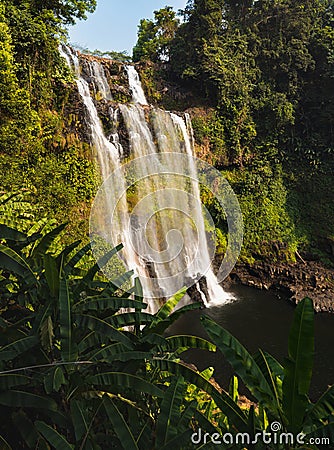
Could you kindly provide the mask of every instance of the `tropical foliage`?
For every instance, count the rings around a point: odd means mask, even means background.
[[[169,59],[170,49],[170,44],[175,35],[179,22],[176,16],[176,14],[171,7],[167,6],[160,10],[154,11],[154,20],[141,19],[138,34],[138,41],[133,50],[133,61],[147,60],[156,61],[163,60],[165,61]]]
[[[174,109],[189,109],[193,121],[196,141],[202,146],[198,151],[224,173],[241,199],[246,225],[244,259],[251,263],[256,259],[294,260],[296,248],[328,263],[333,257],[328,241],[334,233],[333,200],[333,135],[333,58],[332,51],[334,44],[333,19],[333,4],[328,0],[293,1],[289,0],[270,1],[188,0],[186,8],[181,13],[182,19],[167,43],[169,60],[156,65],[150,83],[146,81],[149,71],[143,68],[144,80],[149,88],[156,83],[154,73],[163,77],[169,88],[164,96],[159,96],[159,101]],[[154,38],[145,30],[152,21],[141,21],[134,56],[144,62],[149,58],[153,63],[163,59],[160,47],[152,45],[162,32],[159,27]],[[319,206],[319,198],[326,199]],[[152,94],[152,102],[158,98]],[[259,230],[259,223],[263,224],[263,229]],[[277,245],[282,249],[276,252]]]
[[[246,432],[252,440],[259,431],[270,431],[270,424],[278,420],[284,432],[305,433],[306,437],[334,437],[333,418],[334,395],[331,387],[314,405],[307,397],[312,371],[314,344],[312,300],[305,299],[298,305],[289,338],[289,358],[282,366],[271,356],[261,351],[253,356],[229,333],[203,314],[202,322],[211,342],[198,337],[181,335],[166,337],[165,331],[180,315],[201,305],[193,304],[174,310],[186,290],[182,290],[170,299],[154,314],[146,313],[147,305],[143,302],[141,286],[137,278],[130,292],[123,292],[117,287],[132,276],[132,272],[125,273],[120,280],[107,281],[100,276],[99,270],[121,246],[115,248],[93,265],[85,258],[91,245],[80,246],[80,241],[61,249],[56,242],[66,225],[45,227],[45,223],[30,223],[29,213],[23,214],[25,205],[18,196],[8,195],[1,198],[0,255],[0,408],[2,420],[0,427],[1,449],[28,448],[83,449],[122,448],[142,449],[153,448],[205,448],[192,443],[191,438],[200,428],[204,433],[235,436]],[[229,394],[211,381],[213,370],[209,367],[201,373],[181,361],[180,357],[189,347],[210,351],[221,350],[249,390],[256,403],[248,409],[238,405],[237,378],[232,378]],[[18,230],[15,225],[21,215],[25,231]],[[242,448],[236,447],[223,443],[221,448]],[[9,203],[16,206],[16,213],[8,207]]]
[[[156,425],[162,431],[166,445],[171,438],[167,426],[170,405],[160,404],[163,398],[173,397],[174,388],[180,390],[181,382],[167,389],[169,377],[156,370],[154,364],[167,360],[179,364],[178,354],[183,350],[194,346],[214,351],[215,346],[199,338],[183,336],[164,338],[160,334],[185,311],[199,307],[191,305],[172,313],[172,311],[184,294],[183,290],[165,303],[155,315],[144,313],[147,305],[143,303],[140,286],[137,280],[133,289],[134,299],[128,294],[120,293],[115,283],[99,279],[97,272],[120,247],[113,250],[97,263],[88,268],[80,264],[90,248],[89,244],[77,250],[79,241],[59,251],[52,245],[64,228],[64,224],[46,233],[39,232],[38,224],[25,233],[3,224],[1,230],[0,263],[1,268],[0,379],[0,405],[2,420],[0,433],[4,448],[73,448],[113,448],[121,445],[144,449],[146,440],[151,438]],[[191,417],[188,413],[176,427],[179,431],[187,427]],[[122,276],[122,283],[132,276],[130,272]],[[136,425],[129,429],[128,421]],[[133,327],[125,331],[123,327]],[[161,414],[157,420],[161,405]]]
[[[3,0],[0,5],[0,168],[1,175],[0,186],[1,191],[28,189],[39,206],[35,212],[39,219],[52,210],[52,215],[61,221],[68,220],[74,225],[70,231],[72,235],[83,236],[87,230],[83,220],[87,218],[87,204],[95,192],[94,182],[97,178],[93,165],[90,159],[89,145],[78,133],[75,126],[79,121],[78,115],[70,114],[66,105],[70,102],[77,102],[76,95],[71,93],[73,79],[58,52],[59,40],[65,38],[65,24],[70,23],[77,18],[83,18],[86,12],[93,11],[95,2],[90,0],[46,1],[22,1]],[[71,219],[71,214],[79,218],[78,222]]]
[[[289,336],[288,357],[282,365],[270,355],[260,350],[253,356],[226,330],[221,327],[208,317],[203,317],[203,324],[210,338],[224,354],[236,373],[243,381],[258,403],[258,409],[253,411],[252,424],[254,432],[252,436],[264,429],[268,432],[277,431],[270,428],[270,424],[280,423],[280,433],[291,433],[295,438],[298,434],[303,433],[305,446],[311,439],[327,437],[327,443],[333,442],[334,423],[333,418],[334,387],[332,386],[324,393],[316,403],[312,403],[308,396],[312,374],[314,351],[314,314],[313,303],[309,298],[305,298],[297,306]],[[284,440],[281,445],[272,448],[287,448]]]

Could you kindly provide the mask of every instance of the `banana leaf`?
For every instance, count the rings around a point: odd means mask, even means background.
[[[68,442],[64,437],[53,428],[45,423],[45,422],[40,421],[36,421],[35,424],[36,428],[51,445],[57,450],[73,450],[74,446],[69,443]]]
[[[314,355],[314,314],[313,303],[311,299],[305,298],[298,304],[296,308],[292,325],[289,336],[288,351],[288,358],[284,364],[285,372],[282,389],[283,389],[283,408],[287,421],[289,431],[298,433],[301,429],[306,409],[309,405],[309,401],[307,396],[311,380]]]
[[[202,316],[201,320],[206,331],[211,339],[223,353],[237,374],[243,381],[252,394],[256,397],[258,401],[267,407],[275,416],[279,416],[279,406],[263,372],[257,364],[254,359],[241,343],[230,333],[207,316]]]
[[[96,387],[102,391],[115,393],[130,389],[137,392],[144,392],[150,395],[157,397],[162,397],[164,394],[160,388],[146,380],[134,375],[128,373],[116,372],[107,372],[88,377],[88,382]]]
[[[183,402],[183,396],[185,389],[185,384],[182,377],[175,377],[165,392],[162,401],[159,415],[157,420],[156,433],[156,446],[160,448],[164,446],[169,441],[180,434],[178,425],[181,417],[181,406]]]
[[[113,426],[114,431],[118,437],[121,444],[124,450],[139,450],[135,439],[126,421],[116,405],[109,397],[105,396],[104,399],[104,406],[109,419]]]
[[[242,432],[248,432],[248,425],[247,418],[244,413],[239,407],[224,391],[220,392],[208,381],[203,376],[184,365],[177,362],[158,358],[156,358],[151,361],[152,366],[158,368],[163,371],[178,375],[183,376],[186,381],[194,385],[208,393],[213,399],[222,412],[227,416],[235,428]]]
[[[23,279],[27,285],[39,285],[38,281],[34,273],[29,265],[20,255],[10,248],[0,244],[0,267],[4,269],[14,273],[19,276],[23,278]]]

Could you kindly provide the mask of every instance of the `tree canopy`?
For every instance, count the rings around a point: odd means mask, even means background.
[[[167,7],[154,12],[154,20],[141,19],[138,32],[138,40],[133,50],[133,60],[136,61],[147,59],[154,61],[164,60],[165,61],[169,59],[170,47],[171,42],[174,37],[179,24],[179,21],[175,13],[171,7],[167,6]]]
[[[183,13],[183,21],[178,23],[170,8],[168,13],[173,22],[173,32],[165,36],[164,47],[156,45],[162,33],[157,20],[161,13],[155,12],[156,22],[142,20],[134,53],[137,59],[150,59],[155,62],[164,59],[164,48],[168,48],[171,75],[176,80],[193,91],[198,92],[216,107],[223,120],[224,139],[231,151],[241,164],[256,153],[257,148],[279,148],[281,155],[303,158],[315,166],[329,160],[333,152],[334,83],[333,74],[334,23],[333,6],[331,0],[273,0],[243,1],[227,0],[189,0]]]

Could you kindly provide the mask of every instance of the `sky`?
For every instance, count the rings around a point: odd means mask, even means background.
[[[185,7],[186,0],[97,0],[97,8],[93,14],[89,14],[87,20],[78,22],[75,26],[69,28],[69,33],[70,43],[80,45],[91,50],[97,49],[103,51],[122,51],[126,50],[131,56],[132,48],[135,44],[137,39],[137,32],[140,19],[145,18],[153,18],[153,11],[164,7],[167,5],[172,6],[176,11]]]

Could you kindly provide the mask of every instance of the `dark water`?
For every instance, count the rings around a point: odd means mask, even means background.
[[[253,354],[260,348],[270,353],[282,363],[287,354],[288,335],[293,316],[294,306],[290,303],[273,292],[263,291],[247,287],[239,286],[232,291],[237,300],[231,303],[219,307],[215,307],[189,313],[174,324],[169,334],[190,334],[205,337],[205,332],[200,323],[200,316],[205,313],[229,331]],[[318,313],[315,317],[315,354],[313,376],[310,392],[310,396],[313,400],[319,397],[329,385],[334,384],[334,314]],[[226,388],[233,372],[220,353],[212,353],[199,350],[192,350],[183,355],[183,360],[194,363],[201,370],[212,365],[215,369],[214,377]]]

